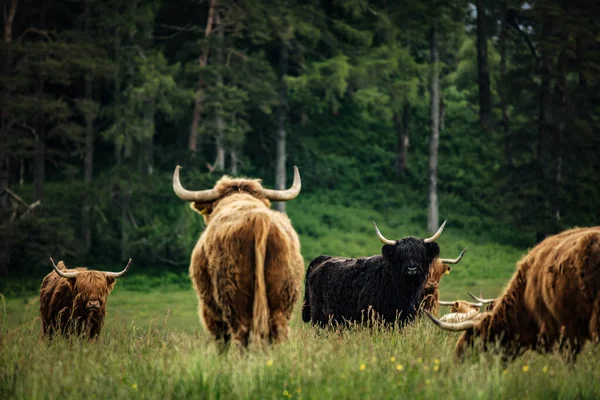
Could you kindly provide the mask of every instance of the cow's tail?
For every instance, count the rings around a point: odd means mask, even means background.
[[[253,309],[252,326],[251,330],[253,343],[260,345],[268,339],[270,333],[269,322],[269,312],[266,283],[265,278],[265,260],[267,243],[270,227],[270,219],[268,215],[264,213],[257,213],[255,219],[254,228],[255,240],[254,244],[255,254],[255,283]]]

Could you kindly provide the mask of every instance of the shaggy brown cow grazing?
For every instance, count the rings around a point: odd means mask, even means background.
[[[479,312],[480,308],[484,305],[481,303],[475,303],[462,300],[458,300],[453,302],[451,301],[441,301],[438,303],[442,306],[450,306],[450,313],[467,313],[473,311]]]
[[[430,269],[427,281],[424,287],[421,302],[420,311],[428,311],[436,315],[438,315],[440,303],[439,300],[439,283],[441,280],[442,276],[449,274],[451,270],[450,265],[458,264],[466,251],[466,247],[456,259],[446,259],[442,258],[434,260],[434,264]]]
[[[117,278],[123,276],[128,270],[131,263],[131,258],[124,270],[118,273],[88,270],[85,268],[67,269],[63,261],[59,261],[58,267],[50,257],[54,270],[43,279],[40,291],[40,308],[42,324],[42,330],[45,335],[51,337],[54,333],[84,335],[93,340],[99,335],[103,325],[106,312],[106,304],[108,296],[114,287]]]
[[[231,339],[237,344],[246,347],[250,338],[253,343],[278,342],[287,337],[288,325],[294,305],[299,297],[304,266],[298,237],[286,215],[270,209],[270,201],[286,201],[294,199],[300,193],[301,183],[298,169],[294,166],[294,183],[289,190],[271,190],[263,188],[259,180],[249,179],[237,179],[225,176],[218,181],[213,189],[192,192],[182,188],[179,177],[179,165],[173,174],[173,187],[177,196],[191,203],[192,208],[203,216],[206,226],[191,255],[190,276],[199,299],[199,313],[205,327],[219,342],[226,343]]]
[[[478,321],[467,321],[455,324],[441,322],[431,315],[431,319],[443,329],[454,331],[464,331],[456,346],[456,353],[460,356],[477,341],[483,342],[484,349],[497,342],[506,358],[512,358],[529,349],[545,352],[550,351],[556,344],[560,344],[560,349],[565,350],[568,357],[574,359],[587,340],[600,341],[600,227],[572,229],[545,239],[522,258],[504,294],[497,299],[492,310],[482,314]]]

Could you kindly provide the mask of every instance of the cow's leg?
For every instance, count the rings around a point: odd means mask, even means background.
[[[220,344],[225,345],[229,342],[230,338],[229,330],[227,324],[223,320],[221,310],[219,310],[210,298],[210,302],[201,303],[199,309],[199,313],[202,321],[205,328]]]

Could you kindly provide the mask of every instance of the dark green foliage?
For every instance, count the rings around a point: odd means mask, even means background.
[[[183,273],[187,267],[189,254],[203,227],[202,220],[172,194],[171,175],[176,164],[183,165],[182,180],[188,188],[210,188],[221,175],[238,167],[238,174],[261,178],[271,188],[275,181],[277,114],[282,97],[286,99],[287,165],[299,165],[303,181],[300,212],[291,204],[289,212],[303,240],[312,245],[342,232],[336,225],[351,217],[346,229],[358,229],[371,211],[394,224],[426,225],[429,139],[429,34],[433,27],[440,33],[442,119],[439,152],[439,213],[464,234],[525,247],[533,243],[537,234],[600,223],[600,183],[598,149],[600,62],[598,7],[590,1],[485,2],[493,123],[485,134],[479,125],[477,70],[473,8],[464,2],[432,1],[286,1],[216,2],[220,24],[205,38],[210,1],[178,4],[157,0],[147,2],[115,0],[104,2],[51,2],[46,6],[19,2],[11,41],[1,42],[0,113],[0,191],[7,186],[30,204],[42,197],[41,205],[28,213],[22,204],[14,218],[10,196],[0,193],[0,275],[41,277],[48,269],[47,257],[63,258],[69,264],[116,268],[132,256],[135,264]],[[83,183],[86,121],[92,121],[94,162],[92,183]],[[188,148],[195,97],[202,94],[197,151]],[[82,202],[89,196],[92,245],[87,255],[82,237]],[[208,172],[218,145],[225,149],[224,171]],[[399,171],[400,138],[408,138],[404,170]],[[335,210],[364,209],[365,215],[349,215]],[[92,78],[92,94],[86,92],[86,76]],[[208,52],[206,66],[198,62],[204,50]],[[280,63],[283,49],[288,58],[285,70]]]

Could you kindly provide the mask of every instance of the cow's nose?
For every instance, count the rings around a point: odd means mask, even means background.
[[[100,304],[99,300],[90,300],[89,302],[88,300],[87,307],[89,309],[96,309],[100,308]]]

